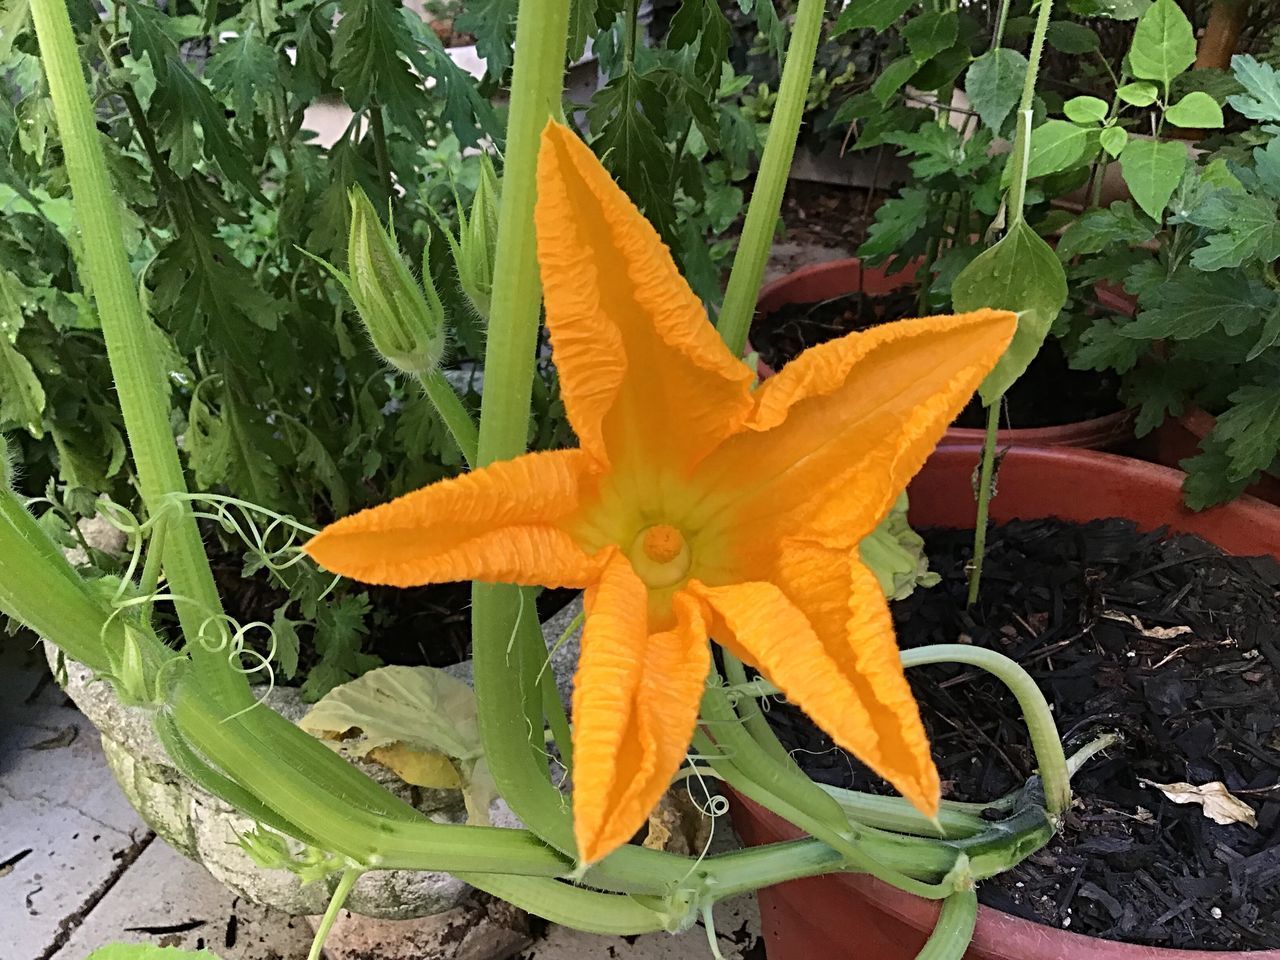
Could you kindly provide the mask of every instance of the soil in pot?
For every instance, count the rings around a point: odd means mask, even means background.
[[[764,362],[775,371],[810,346],[875,326],[887,320],[919,315],[915,287],[907,287],[878,295],[856,292],[821,302],[785,304],[756,321],[751,331],[751,344]],[[1006,396],[1008,426],[1021,429],[1049,427],[1090,420],[1125,409],[1119,394],[1120,379],[1112,374],[1072,370],[1057,340],[1049,337],[1026,374],[1015,383]],[[953,423],[957,427],[982,429],[986,424],[986,412],[976,396]]]
[[[992,528],[980,602],[965,610],[965,566],[971,554],[971,531],[922,530],[940,585],[895,604],[894,616],[903,646],[962,641],[998,650],[1020,662],[1044,689],[1070,748],[1108,731],[1122,732],[1124,744],[1091,761],[1075,779],[1077,800],[1057,839],[1016,868],[980,886],[981,902],[1026,919],[1098,937],[1166,947],[1242,950],[1280,947],[1280,725],[1275,710],[1280,686],[1280,564],[1270,558],[1234,558],[1196,537],[1138,533],[1126,519],[1082,524],[1038,519]],[[945,798],[983,802],[1000,796],[1026,780],[1034,765],[1017,705],[994,680],[965,667],[940,667],[911,672],[939,764]],[[876,792],[887,788],[792,707],[772,705],[769,720],[803,768],[817,781]],[[1203,785],[1220,780],[1254,815],[1257,825],[1213,822],[1199,805],[1178,805],[1146,782]]]

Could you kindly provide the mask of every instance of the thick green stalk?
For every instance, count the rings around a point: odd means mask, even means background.
[[[186,492],[186,485],[170,423],[169,393],[153,329],[143,312],[123,243],[119,205],[110,183],[67,9],[63,0],[32,0],[31,7],[83,241],[77,248],[82,269],[92,288],[144,501],[153,515],[163,509],[177,511],[165,544],[165,570],[174,594],[185,599],[177,605],[187,644],[205,679],[233,709],[251,702],[246,679],[228,668],[225,654],[207,650],[199,641],[202,624],[221,613],[221,605],[196,524],[187,505],[169,503],[170,494]]]
[[[825,9],[823,0],[799,0],[768,135],[718,321],[718,329],[729,348],[737,357],[743,353],[779,214],[787,178],[793,158],[806,100]]]
[[[549,118],[561,110],[569,0],[521,0],[517,20],[504,180],[500,202],[480,430],[477,466],[517,456],[526,449],[541,297],[533,227],[537,158],[541,132]],[[521,600],[521,591],[513,586],[476,583],[473,589],[473,639],[474,677],[486,756],[500,793],[527,826],[562,851],[573,852],[574,846],[564,798],[549,781],[542,741],[542,707],[524,681],[535,677],[545,653],[532,604]]]
[[[1059,817],[1069,808],[1071,801],[1070,779],[1066,759],[1051,708],[1038,686],[1022,667],[1010,658],[994,651],[969,645],[940,644],[903,651],[901,658],[905,668],[941,663],[962,663],[977,667],[993,675],[1005,685],[1014,696],[1023,712],[1046,797],[1046,808],[1051,815]]]
[[[989,518],[990,503],[994,493],[993,477],[999,418],[1003,401],[999,398],[988,407],[977,494],[977,514],[973,545],[973,555],[968,584],[967,605],[971,606],[977,601],[985,555]]]

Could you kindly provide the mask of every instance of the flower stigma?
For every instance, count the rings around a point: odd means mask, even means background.
[[[689,546],[682,532],[670,524],[660,523],[645,528],[637,536],[629,552],[629,558],[637,575],[650,589],[661,589],[675,585],[687,577],[692,562]]]

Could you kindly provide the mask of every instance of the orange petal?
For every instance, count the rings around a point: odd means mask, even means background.
[[[849,553],[820,548],[796,548],[780,561],[788,593],[774,583],[761,581],[712,588],[696,582],[689,589],[707,602],[717,616],[711,632],[716,640],[759,669],[836,741],[885,778],[923,813],[935,817],[940,803],[940,786],[915,703],[903,676],[887,606],[873,574]]]
[[[321,530],[303,549],[319,564],[329,570],[369,583],[408,586],[468,579],[536,585],[583,587],[595,580],[600,563],[585,553],[571,536],[556,524],[578,508],[584,486],[592,486],[591,459],[579,450],[532,453],[431,485],[390,502],[345,518]]]
[[[573,697],[573,740],[575,759],[573,798],[575,833],[581,862],[592,864],[629,840],[644,824],[684,758],[696,721],[698,707],[711,662],[700,604],[685,594],[675,599],[676,623],[674,630],[650,634],[646,626],[647,591],[621,552],[611,550],[599,583],[590,597]]]
[[[543,133],[538,169],[537,238],[548,325],[566,409],[583,448],[601,463],[619,467],[621,459],[637,469],[662,461],[692,464],[740,425],[750,410],[751,371],[728,351],[707,318],[703,306],[684,281],[661,239],[582,141],[561,124],[549,123]]]
[[[756,392],[756,406],[743,430],[723,444],[704,464],[700,475],[727,492],[724,498],[708,500],[707,507],[724,526],[750,531],[754,543],[767,543],[790,534],[847,546],[855,545],[878,524],[1005,349],[1016,327],[1016,314],[985,309],[974,313],[900,321],[808,349]]]

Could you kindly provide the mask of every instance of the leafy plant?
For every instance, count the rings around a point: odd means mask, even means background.
[[[1065,231],[1059,249],[1077,285],[1101,278],[1120,283],[1138,300],[1134,319],[1101,316],[1069,337],[1074,365],[1089,369],[1111,369],[1125,375],[1125,396],[1138,411],[1137,430],[1143,436],[1170,418],[1199,406],[1218,417],[1199,454],[1182,462],[1188,473],[1185,489],[1188,504],[1199,509],[1233,498],[1275,465],[1280,450],[1280,288],[1275,269],[1280,246],[1280,73],[1249,56],[1236,56],[1232,70],[1243,91],[1230,97],[1229,106],[1260,125],[1187,164],[1165,199],[1154,209],[1140,197],[1088,212]],[[1154,254],[1135,247],[1141,243],[1154,247]]]

